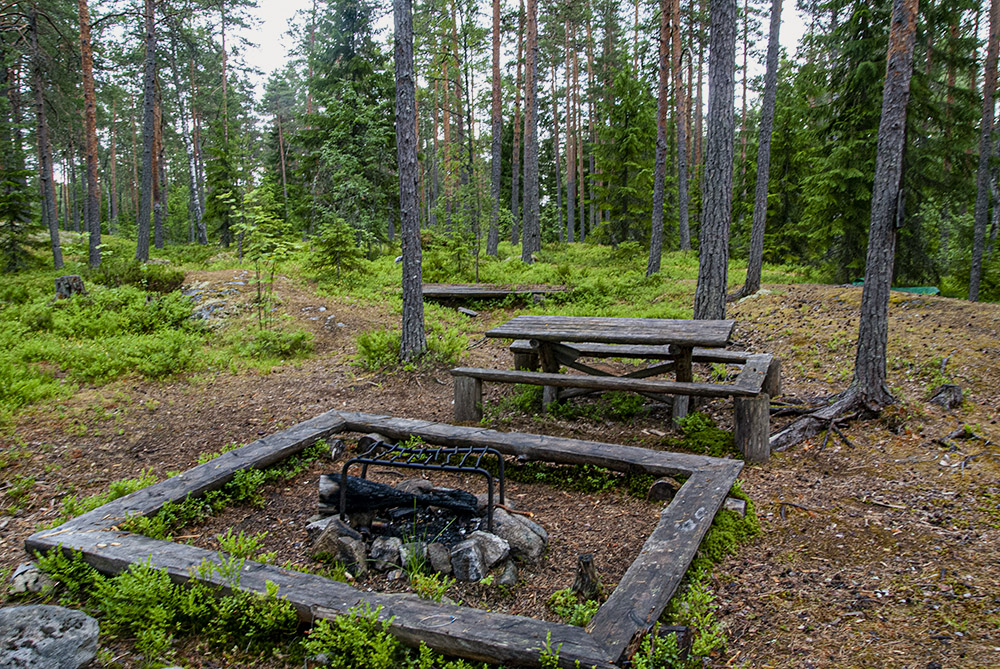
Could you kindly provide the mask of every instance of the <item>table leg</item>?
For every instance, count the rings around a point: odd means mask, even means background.
[[[550,373],[559,373],[560,367],[553,345],[548,342],[539,341],[537,349],[539,362],[543,372]],[[558,400],[558,388],[551,386],[543,386],[543,410],[547,410],[549,405],[553,402]]]
[[[692,361],[692,355],[693,347],[688,347],[678,346],[675,361],[676,366],[675,371],[677,382],[693,382]],[[690,407],[690,396],[682,395],[675,395],[673,403],[672,417],[675,422],[687,415]]]

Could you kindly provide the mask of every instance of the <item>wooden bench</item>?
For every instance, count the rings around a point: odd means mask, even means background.
[[[646,378],[550,373],[525,370],[502,370],[462,367],[451,370],[454,380],[454,409],[456,422],[479,422],[482,417],[482,382],[518,383],[578,391],[617,391],[632,392],[663,399],[663,395],[690,397],[734,397],[734,437],[738,448],[748,462],[763,462],[769,458],[769,396],[765,387],[774,358],[767,354],[742,354],[743,368],[733,383],[713,383],[655,380]]]
[[[678,357],[676,349],[668,345],[662,346],[585,343],[575,343],[565,346],[579,352],[578,357],[609,358],[617,357],[633,359],[673,361]],[[742,351],[734,351],[718,348],[707,348],[693,347],[692,363],[715,363],[744,365],[752,354]],[[520,370],[537,370],[539,366],[537,348],[528,340],[513,340],[509,348],[514,356],[514,368]],[[771,360],[765,377],[763,389],[771,397],[781,395],[780,359],[770,355]],[[669,371],[669,367],[657,367],[657,373]]]

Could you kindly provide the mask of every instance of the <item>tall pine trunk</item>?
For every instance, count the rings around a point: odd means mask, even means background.
[[[737,297],[751,295],[760,289],[766,218],[770,162],[770,152],[776,96],[779,47],[779,35],[782,0],[772,0],[770,26],[761,114],[757,160],[757,168],[753,217],[747,274],[743,288],[737,293]]]
[[[539,191],[537,119],[538,104],[537,95],[538,81],[537,0],[528,0],[526,28],[527,36],[526,54],[525,119],[524,200],[522,246],[522,262],[532,263],[532,254],[541,249],[539,222]]]
[[[918,0],[894,0],[878,139],[865,278],[861,304],[858,346],[852,387],[863,404],[870,409],[877,409],[892,401],[886,382],[889,298],[894,262],[897,222],[902,218],[900,193],[902,188],[903,158],[906,130],[906,110],[910,91]],[[991,12],[993,17],[997,3],[993,0]]]
[[[88,265],[93,268],[100,265],[101,257],[100,192],[98,181],[98,147],[96,123],[96,96],[93,73],[93,57],[91,41],[89,9],[86,0],[78,0],[83,91],[84,95],[84,119],[87,191],[86,208],[86,217],[89,242]]]
[[[111,124],[109,128],[109,137],[110,141],[109,152],[109,169],[110,175],[109,208],[110,222],[109,231],[113,234],[117,232],[118,228],[118,219],[119,215],[117,181],[116,167],[117,159],[115,138],[116,134],[117,107],[116,106],[116,99],[112,99],[112,113]]]
[[[149,259],[150,221],[153,192],[154,166],[155,103],[156,62],[155,57],[156,42],[155,31],[154,0],[144,0],[144,41],[145,47],[144,70],[142,138],[143,142],[140,195],[137,219],[137,238],[136,259],[145,262]]]
[[[427,347],[424,325],[421,254],[417,189],[417,140],[415,130],[416,104],[411,0],[393,0],[394,29],[394,50],[396,93],[395,117],[400,198],[400,215],[403,259],[402,268],[403,308],[400,358],[404,360],[412,360],[422,355]]]
[[[660,25],[658,43],[658,87],[657,132],[654,169],[650,247],[646,275],[650,276],[660,271],[663,242],[663,218],[667,144],[667,126],[666,122],[668,101],[668,31],[669,25],[667,0],[660,0]]]
[[[977,177],[977,191],[974,212],[974,232],[969,292],[969,301],[978,301],[982,272],[982,265],[988,217],[989,199],[989,164],[991,152],[991,137],[994,119],[994,97],[996,86],[998,47],[1000,36],[1000,0],[990,0],[989,35],[985,66],[983,90],[983,108],[980,132],[980,150]]]
[[[32,85],[34,96],[36,123],[36,140],[38,151],[40,188],[42,193],[43,218],[48,227],[54,268],[61,269],[64,265],[61,249],[56,208],[56,198],[54,182],[53,165],[47,118],[45,112],[44,88],[42,73],[43,69],[42,56],[38,40],[37,11],[33,6],[29,11],[29,27],[32,50]]]
[[[728,248],[732,203],[734,143],[734,111],[733,107],[735,56],[736,20],[736,0],[711,0],[708,120],[705,167],[702,191],[703,202],[699,243],[699,272],[694,305],[694,319],[721,319],[725,317],[726,294],[728,270]]]
[[[562,173],[560,164],[559,143],[559,123],[558,102],[556,92],[556,69],[554,62],[551,66],[551,90],[553,121],[553,139],[554,165],[556,181],[556,209],[558,217],[557,225],[560,232],[560,241],[565,237],[566,241],[573,242],[572,225],[568,221],[564,230],[564,218],[562,208]]]
[[[512,168],[511,211],[512,217],[510,243],[516,245],[520,237],[519,232],[519,225],[521,218],[519,183],[521,164],[521,105],[524,17],[524,0],[521,1],[518,17],[518,39],[515,90],[515,101],[513,125],[513,143],[511,163]]]
[[[677,150],[679,245],[682,251],[690,250],[689,200],[688,189],[687,108],[683,78],[680,15],[680,0],[671,0],[673,79],[676,112],[675,117]]]
[[[154,138],[153,161],[153,236],[155,249],[163,249],[164,245],[165,189],[162,137],[162,110],[158,87],[154,100]]]
[[[565,106],[566,106],[566,188],[567,193],[566,206],[566,211],[569,241],[574,241],[576,226],[574,213],[576,209],[575,200],[576,195],[575,180],[575,152],[576,146],[573,108],[572,103],[572,48],[576,47],[570,43],[570,24],[568,18],[564,22],[564,47],[566,58],[565,68],[566,84]]]

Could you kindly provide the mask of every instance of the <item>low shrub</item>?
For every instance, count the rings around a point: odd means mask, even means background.
[[[185,277],[184,271],[167,265],[141,262],[130,258],[112,256],[104,258],[100,266],[86,271],[85,278],[98,284],[110,287],[131,286],[155,293],[168,293],[178,290],[183,284]]]
[[[264,359],[268,358],[289,359],[308,355],[313,349],[313,335],[303,330],[288,331],[263,329],[254,333],[248,344],[247,351],[253,358]]]

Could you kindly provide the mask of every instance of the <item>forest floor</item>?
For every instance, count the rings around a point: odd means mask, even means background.
[[[764,532],[716,568],[713,585],[730,644],[715,666],[780,667],[1000,667],[1000,306],[893,292],[890,323],[889,384],[898,401],[877,420],[846,424],[842,438],[818,436],[742,473],[743,488],[755,503]],[[245,443],[334,408],[448,422],[452,414],[452,389],[447,367],[367,373],[353,363],[356,334],[399,320],[393,307],[318,296],[308,285],[279,278],[275,287],[283,312],[315,335],[315,356],[261,373],[200,372],[160,383],[127,379],[79,391],[71,398],[20,413],[15,427],[19,447],[7,442],[2,504],[9,506],[14,482],[34,478],[30,491],[13,513],[0,517],[0,568],[11,568],[27,559],[22,543],[39,525],[56,519],[65,493],[83,496],[103,492],[111,481],[133,477],[146,468],[161,478],[194,465],[199,455],[233,443]],[[840,286],[776,285],[729,308],[737,324],[735,346],[782,357],[784,400],[821,398],[844,389],[851,379],[861,288]],[[626,511],[642,517],[645,503],[602,496],[514,489],[554,536],[551,567],[539,569],[538,593],[570,585],[575,553],[593,550],[599,569],[612,584],[650,531],[642,522],[611,537],[604,533],[616,514],[601,512],[617,504],[633,505]],[[489,384],[485,398],[488,420],[496,428],[663,448],[672,435],[665,411],[654,409],[627,421],[583,418],[572,420],[518,413],[505,401],[512,389]],[[288,551],[306,547],[303,523],[315,498],[315,479],[269,490],[273,503],[232,523],[245,531],[272,531]],[[503,342],[473,338],[462,364],[510,368],[511,356]],[[940,383],[956,383],[966,392],[962,407],[947,411],[927,401]],[[176,661],[191,668],[233,666],[224,658],[182,645]],[[187,281],[223,285],[240,278],[240,270],[189,273]],[[475,324],[481,332],[511,317],[512,309],[481,310]],[[115,642],[113,667],[139,666],[127,642]],[[706,407],[723,427],[731,427],[731,409],[723,402]],[[541,608],[489,599],[482,604],[516,612]],[[201,530],[207,547],[221,527],[217,518]],[[963,425],[980,438],[946,439]],[[772,430],[791,419],[775,418]]]

